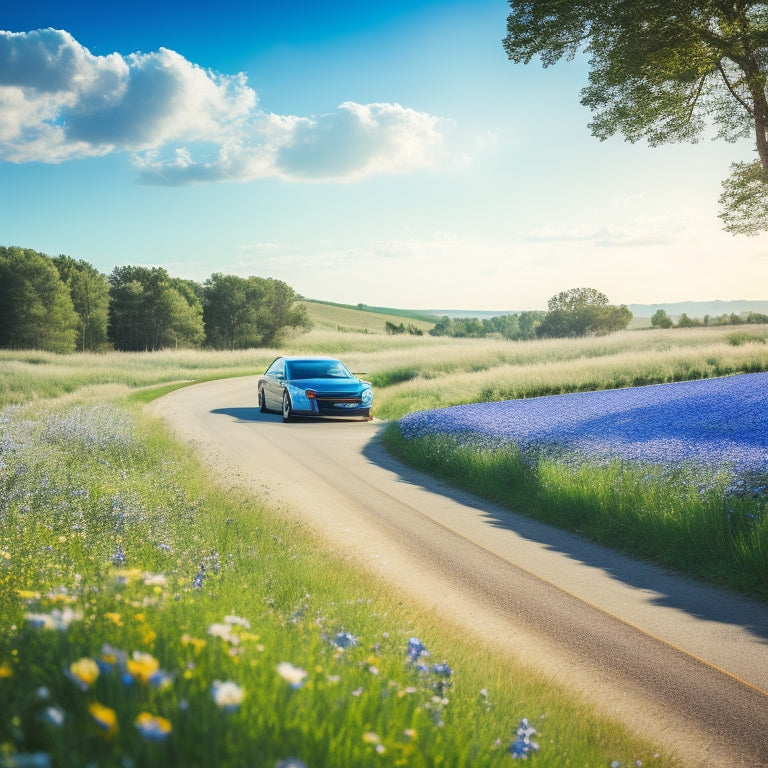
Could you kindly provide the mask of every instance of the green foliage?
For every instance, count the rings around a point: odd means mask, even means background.
[[[632,313],[625,305],[611,306],[606,295],[592,288],[576,288],[561,292],[550,299],[548,303],[548,312],[536,331],[538,336],[554,338],[577,337],[591,335],[602,335],[625,329],[632,319]]]
[[[768,172],[758,160],[750,163],[736,163],[731,165],[731,176],[722,183],[723,190],[719,199],[721,210],[719,216],[724,223],[724,229],[734,234],[756,235],[768,229]]]
[[[757,312],[750,311],[739,314],[733,313],[716,316],[705,315],[704,318],[691,317],[683,312],[678,318],[677,327],[685,329],[705,327],[749,325],[757,325],[768,324],[768,315]],[[651,320],[652,326],[658,328],[670,328],[675,325],[673,320],[668,316],[664,310],[658,310]],[[747,333],[747,338],[752,338]]]
[[[70,352],[75,350],[78,321],[71,297],[51,259],[45,255],[29,249],[0,246],[0,347],[14,349],[37,349],[58,352]]]
[[[244,349],[278,344],[288,328],[307,328],[311,325],[305,306],[299,303],[295,292],[284,282],[270,278],[266,279],[252,276],[247,278],[214,273],[203,286],[204,317],[207,345],[217,349]]]
[[[510,340],[531,339],[535,337],[536,330],[546,314],[538,311],[526,311],[516,314],[500,315],[480,320],[476,318],[450,318],[446,316],[441,317],[429,332],[433,336],[446,336],[456,338],[481,338],[493,336],[498,336]]]
[[[673,323],[672,320],[664,309],[658,309],[651,318],[651,323],[652,327],[657,328],[666,329],[672,327]]]
[[[751,234],[768,227],[765,201],[768,197],[768,110],[766,95],[768,15],[765,2],[724,3],[717,0],[643,0],[632,2],[617,0],[511,0],[504,46],[510,60],[527,63],[537,55],[546,67],[584,51],[590,63],[589,84],[582,90],[581,103],[593,110],[592,133],[601,140],[620,132],[631,143],[645,138],[651,146],[680,141],[696,141],[710,124],[717,126],[719,137],[732,141],[752,134],[759,159],[753,164],[737,164],[720,200],[727,231]]]
[[[149,351],[169,347],[196,347],[202,343],[204,335],[201,304],[187,283],[170,277],[165,269],[134,266],[115,267],[109,278],[110,288],[110,332],[116,349],[124,351]]]
[[[392,335],[403,334],[407,333],[411,335],[415,335],[419,336],[423,335],[423,330],[417,327],[412,323],[408,323],[407,327],[404,323],[395,324],[390,321],[385,321],[385,333]]]
[[[52,258],[62,280],[69,290],[74,309],[79,318],[76,347],[81,351],[97,351],[105,348],[108,342],[109,282],[105,276],[88,263],[82,260],[77,261],[65,254]]]
[[[61,254],[54,259],[29,249],[0,246],[0,348],[21,349],[26,348],[62,352],[104,351],[110,345],[121,351],[151,351],[166,348],[197,348],[205,342],[217,349],[238,349],[279,344],[289,328],[309,329],[312,323],[305,308],[291,288],[280,280],[251,277],[246,279],[217,273],[203,286],[193,281],[171,277],[165,269],[134,266],[116,267],[108,278],[86,262]],[[408,332],[418,334],[421,330],[409,324]]]

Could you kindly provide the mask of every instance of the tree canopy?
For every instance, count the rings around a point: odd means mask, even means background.
[[[170,347],[195,347],[202,343],[204,336],[202,316],[202,306],[198,298],[185,281],[170,277],[165,269],[156,267],[125,266],[115,268],[109,277],[110,287],[110,332],[116,349],[127,351],[155,350]]]
[[[435,325],[428,333],[433,336],[468,337],[479,338],[491,336],[500,336],[509,340],[523,340],[535,338],[537,328],[545,316],[545,312],[535,311],[524,311],[519,313],[499,315],[480,320],[476,318],[452,318],[445,316],[439,319]]]
[[[709,126],[716,127],[718,137],[731,141],[752,136],[757,157],[752,163],[733,163],[731,176],[723,182],[720,216],[727,232],[753,234],[768,228],[768,99],[765,92],[768,75],[768,3],[743,0],[509,0],[510,9],[504,46],[510,60],[527,64],[537,55],[545,67],[584,52],[589,58],[589,80],[581,95],[581,103],[593,110],[592,133],[601,140],[620,132],[631,143],[645,138],[651,146],[670,142],[698,140]]]
[[[0,246],[0,348],[45,350],[58,352],[97,351],[111,347],[123,351],[141,351],[168,348],[194,348],[206,344],[219,350],[277,345],[288,328],[310,328],[312,324],[306,309],[290,286],[279,280],[255,277],[244,278],[216,273],[204,284],[171,276],[163,267],[117,266],[108,277],[88,263],[63,254],[53,258],[30,249]]]
[[[667,329],[672,327],[673,321],[662,307],[655,312],[651,318],[651,324],[653,328]]]
[[[573,288],[559,293],[548,300],[548,311],[543,321],[537,328],[537,335],[545,337],[576,337],[590,335],[602,335],[627,328],[633,313],[624,305],[610,305],[607,296],[593,288]]]
[[[76,348],[81,351],[96,351],[103,348],[108,342],[109,283],[107,277],[90,264],[82,260],[77,260],[65,255],[59,255],[52,260],[58,271],[61,279],[68,288],[74,309],[78,317]]]
[[[0,347],[15,349],[37,349],[55,352],[71,352],[75,350],[78,321],[69,293],[51,259],[45,255],[29,249],[0,246]]]
[[[222,349],[239,349],[263,346],[273,346],[279,343],[286,328],[305,328],[311,325],[304,304],[299,304],[295,292],[283,281],[252,276],[247,278],[215,273],[203,285],[204,307],[204,318],[207,342],[212,347]]]

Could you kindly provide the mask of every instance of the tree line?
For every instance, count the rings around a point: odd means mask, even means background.
[[[442,317],[429,333],[435,336],[469,337],[478,338],[497,334],[509,340],[521,340],[545,338],[578,337],[592,335],[603,335],[626,328],[632,319],[632,312],[624,305],[611,305],[606,295],[592,288],[573,288],[559,293],[548,300],[548,311],[529,311],[481,319]]]
[[[750,311],[739,314],[733,313],[716,316],[706,315],[702,318],[691,318],[685,312],[679,316],[676,326],[674,321],[664,309],[658,309],[651,318],[651,327],[665,329],[675,327],[684,328],[757,324],[768,324],[768,314]]]
[[[106,276],[87,262],[62,255],[54,257],[26,248],[0,246],[0,348],[37,349],[62,353],[111,349],[123,351],[151,351],[167,348],[188,348],[239,349],[277,345],[289,328],[311,328],[306,308],[292,288],[280,280],[250,276],[245,278],[215,272],[203,283],[173,277],[161,267],[119,266]]]

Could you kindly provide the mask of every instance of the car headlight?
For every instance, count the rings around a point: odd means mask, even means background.
[[[367,388],[362,391],[361,396],[361,401],[364,406],[371,406],[373,399],[373,392],[371,388]]]

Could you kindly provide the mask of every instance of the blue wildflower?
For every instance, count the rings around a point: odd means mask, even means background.
[[[125,554],[121,544],[119,543],[116,551],[112,558],[113,565],[118,566],[122,566],[125,562]]]
[[[340,631],[333,640],[333,642],[338,648],[344,649],[356,646],[358,642],[358,638],[354,637],[350,632]]]
[[[538,751],[539,747],[538,743],[532,741],[531,736],[535,735],[536,731],[529,723],[527,718],[523,718],[520,723],[516,731],[516,738],[510,746],[509,751],[513,759],[527,759],[528,755],[532,752]]]
[[[193,583],[193,587],[197,589],[202,588],[204,579],[206,574],[206,568],[204,563],[200,563],[200,569],[194,578]]]
[[[429,653],[425,646],[416,638],[412,637],[408,642],[407,654],[408,658],[411,662],[416,662],[421,656],[429,657]]]
[[[408,440],[434,435],[452,436],[481,449],[495,450],[504,445],[516,445],[528,465],[535,466],[537,456],[543,455],[600,462],[626,460],[664,467],[678,467],[684,463],[694,468],[731,474],[734,493],[765,493],[765,479],[768,466],[768,398],[768,372],[656,385],[495,402],[479,403],[411,413],[397,421]]]

